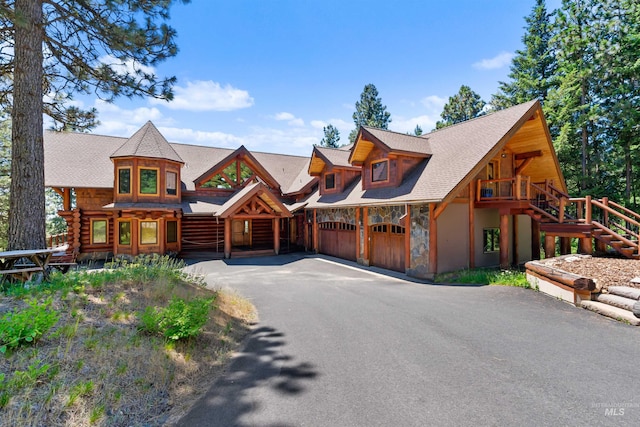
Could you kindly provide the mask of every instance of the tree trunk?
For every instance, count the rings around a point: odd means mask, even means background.
[[[43,23],[42,0],[15,0],[16,23],[15,28],[15,57],[12,117],[12,162],[8,249],[35,249],[45,247],[44,153],[43,142],[43,51]]]

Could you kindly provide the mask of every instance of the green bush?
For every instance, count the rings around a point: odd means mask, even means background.
[[[21,310],[14,310],[6,314],[0,318],[0,353],[5,353],[9,349],[13,349],[25,343],[31,343],[37,340],[53,326],[58,321],[59,315],[51,306],[53,299],[49,298],[40,305],[35,299],[28,303],[29,307]]]
[[[141,329],[153,334],[159,334],[170,340],[179,340],[197,336],[207,321],[212,304],[215,298],[196,298],[190,301],[186,301],[180,298],[173,297],[170,301],[168,307],[147,307],[141,317]]]

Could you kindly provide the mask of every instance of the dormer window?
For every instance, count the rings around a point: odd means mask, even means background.
[[[330,173],[325,175],[325,189],[327,190],[334,189],[335,187],[335,175],[334,173]]]
[[[158,195],[158,169],[144,168],[139,169],[140,184],[139,193],[145,195]]]
[[[174,196],[177,195],[177,173],[173,172],[166,172],[166,194]]]
[[[371,164],[372,182],[383,182],[388,180],[388,160],[383,160],[381,161],[375,162]]]

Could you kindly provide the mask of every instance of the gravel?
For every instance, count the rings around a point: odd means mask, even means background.
[[[622,258],[594,257],[581,255],[568,256],[543,260],[544,264],[575,274],[593,279],[605,289],[611,286],[624,286],[640,288],[640,283],[632,283],[631,280],[635,278],[640,278],[640,260],[635,260]]]

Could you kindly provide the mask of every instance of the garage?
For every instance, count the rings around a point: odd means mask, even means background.
[[[370,265],[376,266],[396,271],[405,272],[405,227],[391,224],[378,224],[371,226],[370,239]]]
[[[357,234],[355,225],[342,222],[324,222],[318,224],[319,242],[319,252],[325,254],[349,260],[356,261],[356,240]]]

